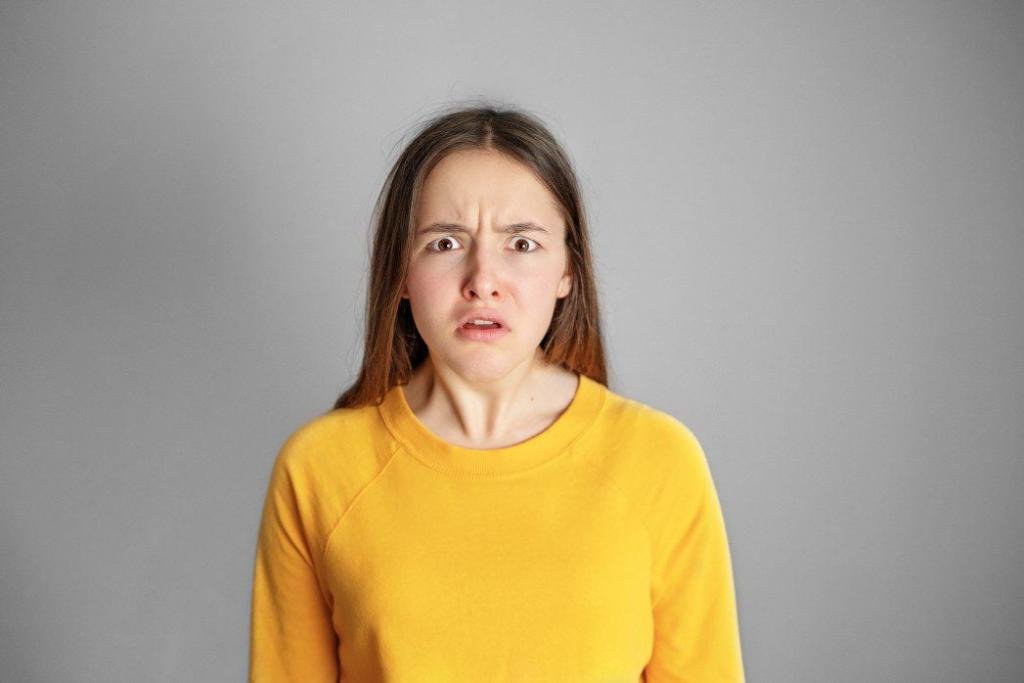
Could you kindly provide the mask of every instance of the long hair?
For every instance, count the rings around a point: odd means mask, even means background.
[[[565,236],[572,281],[569,294],[557,300],[549,327],[540,344],[546,361],[608,384],[587,220],[578,182],[567,154],[542,122],[527,112],[508,107],[474,106],[447,110],[427,121],[403,150],[389,172],[377,199],[373,213],[374,233],[365,307],[364,353],[358,379],[336,399],[334,409],[379,404],[390,387],[407,384],[415,367],[429,354],[426,345],[416,329],[408,300],[401,296],[413,243],[412,220],[424,180],[435,165],[449,153],[464,149],[498,150],[531,169],[558,201],[566,226]]]

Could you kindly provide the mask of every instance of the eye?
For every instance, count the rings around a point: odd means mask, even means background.
[[[457,240],[450,236],[444,236],[428,243],[427,248],[429,251],[438,252],[438,253],[450,251],[453,249],[451,247],[443,248],[435,248],[431,245],[437,244],[439,245],[445,242],[455,242],[457,245]]]
[[[539,243],[529,238],[521,236],[517,236],[514,241],[517,245],[513,248],[517,251],[521,253],[530,253],[540,248]],[[524,241],[530,244],[536,245],[536,248],[532,249],[520,249],[517,244],[521,241]]]

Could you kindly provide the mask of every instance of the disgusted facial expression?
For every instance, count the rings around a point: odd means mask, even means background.
[[[414,240],[402,296],[408,298],[416,327],[427,345],[433,363],[446,366],[469,381],[481,382],[499,379],[536,357],[537,349],[550,324],[557,300],[569,294],[571,284],[564,221],[556,198],[527,166],[495,150],[459,150],[444,157],[426,177],[413,218]],[[486,333],[461,329],[460,322],[467,316],[485,318],[490,314],[502,318],[501,329]]]

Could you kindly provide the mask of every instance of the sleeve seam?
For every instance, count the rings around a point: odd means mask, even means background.
[[[377,473],[358,491],[324,537],[323,547],[320,553],[319,564],[322,567],[332,540],[334,535],[348,515],[362,497],[381,477],[395,459],[401,448],[400,446],[393,449],[389,455],[387,460]]]

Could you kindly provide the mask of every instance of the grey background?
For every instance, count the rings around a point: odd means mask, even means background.
[[[731,539],[746,669],[751,682],[1020,681],[1024,676],[1024,227],[1024,12],[1018,3],[394,3],[2,2],[0,14],[0,676],[5,681],[224,681],[245,679],[254,537],[270,465],[289,431],[329,406],[359,366],[369,213],[383,177],[410,127],[448,102],[490,98],[526,107],[546,120],[577,163],[591,217],[613,389],[676,415],[696,433],[709,456]]]

